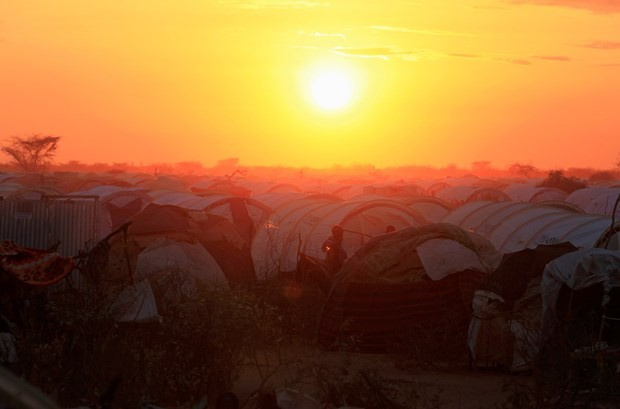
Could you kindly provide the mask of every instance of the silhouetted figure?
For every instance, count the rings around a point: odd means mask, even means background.
[[[330,275],[334,275],[339,271],[347,257],[346,253],[342,246],[344,232],[342,226],[337,225],[332,228],[332,235],[327,239],[325,241],[322,246],[322,250],[326,253],[326,257],[327,269]]]
[[[216,404],[215,409],[239,409],[239,401],[236,395],[232,392],[225,392],[218,396],[216,400]]]
[[[388,225],[385,230],[385,233],[389,233],[397,231],[396,230],[395,226],[391,225]]]

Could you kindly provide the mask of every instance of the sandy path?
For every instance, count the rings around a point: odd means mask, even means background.
[[[277,358],[274,354],[264,354],[259,357],[259,362],[270,362],[270,365],[262,366],[262,374],[257,371],[255,364],[248,365],[241,375],[234,389],[241,399],[245,400],[260,387],[262,382],[269,388],[278,388],[289,387],[317,398],[321,395],[316,374],[321,374],[322,379],[335,383],[356,375],[361,371],[397,385],[407,391],[415,390],[422,398],[417,407],[450,408],[469,409],[492,408],[506,401],[511,392],[504,389],[507,384],[514,383],[532,384],[532,377],[513,376],[492,371],[477,371],[466,369],[432,370],[407,370],[396,368],[394,356],[384,355],[352,354],[340,352],[328,352],[306,347],[289,348]],[[416,406],[410,403],[409,407]]]

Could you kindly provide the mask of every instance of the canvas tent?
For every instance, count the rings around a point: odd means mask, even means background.
[[[566,201],[580,208],[585,212],[591,214],[597,214],[611,216],[614,209],[614,205],[620,195],[620,186],[614,187],[591,187],[577,190],[570,194],[566,199]],[[620,206],[617,206],[615,215],[616,220],[620,219]]]
[[[86,190],[72,192],[69,196],[80,197],[97,197],[99,221],[98,222],[98,240],[104,237],[125,223],[138,213],[152,201],[152,198],[147,194],[145,189],[139,188],[129,188],[110,185],[99,185]]]
[[[564,254],[578,250],[571,243],[559,243],[554,245],[541,245],[533,249],[525,249],[517,252],[505,254],[496,270],[482,281],[476,290],[472,304],[473,314],[468,333],[468,344],[472,365],[476,367],[504,367],[516,371],[529,369],[538,350],[540,327],[540,313],[542,306],[542,299],[540,293],[540,284],[544,268],[548,263]]]
[[[196,281],[206,284],[227,285],[226,278],[214,257],[199,243],[190,243],[162,238],[152,243],[138,254],[136,266],[136,281],[172,272],[181,272],[188,275],[194,283],[187,283],[191,287]]]
[[[617,390],[619,379],[617,369],[620,359],[620,252],[596,248],[581,250],[567,254],[549,263],[545,269],[541,285],[542,301],[541,351],[537,362],[540,374],[539,384],[546,386],[556,384],[559,380],[564,384],[569,373],[576,380],[577,388],[589,388],[588,384],[596,383],[610,385]]]
[[[503,191],[509,196],[512,201],[519,202],[526,202],[535,203],[547,201],[562,201],[567,197],[567,193],[559,189],[548,187],[525,186],[521,184],[513,184],[504,188]]]
[[[179,192],[158,192],[154,194],[155,198],[153,203],[161,205],[172,205],[193,211],[203,211],[207,213],[224,217],[233,223],[243,235],[249,243],[252,239],[258,227],[267,217],[272,210],[258,200],[252,198],[215,194],[202,196],[194,194]]]
[[[484,200],[493,201],[509,201],[511,200],[509,196],[501,190],[490,187],[464,186],[460,185],[458,186],[449,186],[442,189],[435,194],[436,197],[443,200],[451,205],[455,207],[468,202]]]
[[[443,219],[443,222],[456,224],[465,230],[478,233],[493,243],[498,250],[504,253],[514,252],[527,248],[534,248],[541,244],[550,244],[568,241],[578,247],[593,247],[597,240],[608,228],[611,222],[609,217],[579,214],[554,207],[540,206],[526,203],[481,201],[468,203],[456,209]]]
[[[416,196],[412,197],[409,197],[398,199],[403,203],[416,212],[422,215],[427,220],[434,223],[439,222],[453,210],[452,206],[446,202],[438,198],[430,196]]]
[[[318,336],[319,343],[326,348],[338,348],[342,340],[355,339],[354,349],[369,352],[384,352],[409,329],[415,329],[432,339],[447,336],[457,338],[461,333],[460,348],[465,346],[465,330],[469,321],[471,301],[474,289],[479,283],[499,262],[501,256],[488,241],[474,234],[470,234],[454,225],[440,223],[417,227],[412,227],[374,238],[361,247],[344,265],[335,278],[321,317]],[[442,333],[433,331],[447,330]]]
[[[298,256],[300,252],[312,257],[323,258],[322,243],[331,233],[331,228],[335,225],[341,225],[345,231],[343,243],[344,250],[350,255],[370,238],[385,232],[386,226],[393,225],[398,229],[426,224],[425,219],[401,203],[389,200],[376,200],[356,202],[341,202],[324,195],[315,195],[289,202],[275,209],[268,220],[261,226],[254,239],[252,246],[252,253],[258,278],[266,278],[278,273],[294,271],[297,267]]]
[[[548,264],[545,268],[541,286],[543,304],[542,311],[542,330],[543,340],[549,339],[564,317],[558,309],[558,301],[561,295],[562,288],[575,292],[595,286],[600,286],[600,295],[596,301],[596,306],[605,307],[611,302],[611,294],[613,290],[618,296],[616,289],[620,287],[620,251],[616,251],[597,248],[592,249],[583,249],[563,256]],[[606,316],[611,321],[620,318],[617,313]],[[618,300],[614,300],[618,307]]]
[[[184,265],[192,270],[197,257],[203,261],[208,274],[219,274],[211,260],[205,262],[205,253],[196,248],[188,255],[188,247],[181,244],[170,243],[173,241],[203,248],[214,258],[230,286],[246,285],[256,280],[247,243],[235,226],[227,220],[219,216],[207,215],[202,212],[193,212],[174,206],[162,206],[151,203],[137,215],[133,217],[127,231],[127,237],[121,234],[116,235],[110,242],[109,259],[103,272],[96,272],[102,279],[113,285],[127,285],[137,272],[136,268],[140,253],[149,248],[154,251],[153,245],[161,250],[161,245],[167,243],[170,248],[167,251],[176,253],[175,260],[183,260]],[[203,254],[198,256],[195,251],[199,251]],[[195,271],[192,275],[200,274]]]

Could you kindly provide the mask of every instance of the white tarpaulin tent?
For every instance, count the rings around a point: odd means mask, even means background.
[[[270,218],[258,231],[252,245],[252,254],[258,279],[268,277],[275,273],[293,271],[297,268],[298,251],[313,257],[323,258],[324,254],[321,249],[321,244],[331,235],[331,228],[335,225],[342,225],[344,232],[343,248],[349,256],[370,238],[385,233],[387,226],[391,225],[398,229],[426,224],[426,220],[421,216],[401,203],[387,199],[356,202],[341,202],[323,195],[317,195],[292,201],[280,206],[271,214]]]
[[[467,203],[453,211],[443,219],[443,222],[455,224],[468,231],[477,233],[492,242],[499,251],[506,253],[518,251],[527,248],[534,248],[540,244],[552,244],[567,241],[578,247],[593,247],[598,238],[607,230],[611,223],[610,217],[594,215],[579,214],[555,207],[526,203],[482,201]]]
[[[226,284],[227,281],[220,267],[217,262],[213,257],[203,246],[198,243],[192,244],[163,238],[154,242],[150,245],[138,255],[136,268],[136,279],[140,280],[144,278],[155,276],[161,273],[176,272],[186,274],[198,281],[208,284]]]
[[[554,329],[557,323],[556,312],[556,304],[562,285],[566,286],[573,290],[581,290],[599,283],[603,284],[604,294],[601,302],[603,306],[609,302],[609,291],[614,287],[620,287],[620,251],[616,251],[597,248],[585,249],[567,254],[554,260],[545,267],[541,284],[541,289],[543,305],[542,314],[542,335],[545,340]]]

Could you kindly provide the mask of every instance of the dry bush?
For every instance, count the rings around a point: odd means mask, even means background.
[[[111,298],[97,299],[74,290],[50,296],[45,317],[34,318],[32,328],[22,334],[20,345],[21,371],[33,383],[56,398],[64,407],[95,403],[114,380],[120,380],[114,399],[118,406],[135,406],[140,401],[148,400],[163,405],[187,405],[206,395],[212,398],[222,391],[230,389],[249,357],[258,350],[275,347],[283,338],[284,330],[281,311],[250,291],[201,286],[195,287],[190,291],[182,274],[172,272],[151,282],[162,321],[147,324],[115,323],[106,311]]]
[[[468,364],[468,356],[466,344],[467,336],[467,328],[460,323],[449,319],[438,320],[434,326],[422,325],[414,325],[404,328],[398,338],[393,340],[390,345],[390,351],[396,355],[398,366],[402,368],[419,369],[433,369],[461,367]]]

